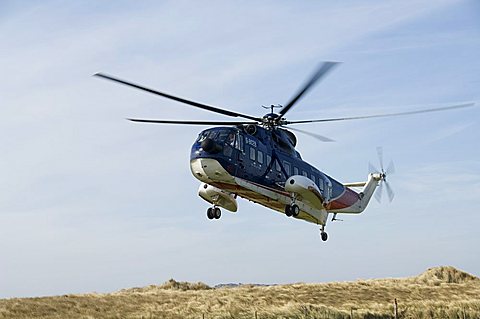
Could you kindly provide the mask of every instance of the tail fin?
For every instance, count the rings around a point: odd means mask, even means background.
[[[359,194],[360,198],[360,202],[358,212],[359,213],[363,212],[366,208],[372,197],[377,187],[382,179],[381,175],[378,173],[371,173],[368,175],[368,179],[363,189]]]
[[[375,192],[376,188],[382,180],[382,177],[380,173],[370,173],[366,182],[350,183],[344,184],[344,186],[349,187],[363,187],[360,192],[356,191],[355,193],[358,194],[358,200],[352,205],[348,207],[341,210],[341,213],[345,213],[356,214],[362,213],[366,208],[372,197]]]
[[[380,202],[384,183],[385,185],[390,202],[393,201],[394,193],[386,179],[387,175],[394,173],[395,169],[392,160],[386,170],[384,169],[383,160],[383,150],[381,147],[377,147],[378,158],[380,165],[380,170],[376,169],[373,165],[369,163],[369,173],[367,182],[344,184],[344,186],[351,187],[359,187],[364,186],[362,190],[358,195],[359,199],[355,204],[344,210],[341,212],[350,213],[355,213],[357,214],[363,212],[366,208],[371,199],[374,194],[378,201]],[[380,189],[375,193],[376,188],[380,185]]]

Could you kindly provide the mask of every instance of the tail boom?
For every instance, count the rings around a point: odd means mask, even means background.
[[[364,185],[363,189],[358,193],[348,187],[345,187],[345,191],[343,195],[339,198],[331,203],[327,209],[329,211],[336,213],[340,213],[357,214],[361,213],[365,210],[382,178],[381,174],[377,173],[370,173],[367,181],[363,183],[353,183],[358,185],[362,184]],[[343,203],[348,196],[349,201],[351,205],[342,207],[337,203]],[[356,197],[356,201],[352,201],[352,195]]]

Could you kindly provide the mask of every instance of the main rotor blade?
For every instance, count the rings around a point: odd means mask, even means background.
[[[291,101],[282,108],[279,113],[281,115],[279,119],[286,114],[297,101],[313,86],[316,82],[330,71],[334,66],[338,64],[338,62],[324,62],[318,70],[314,74],[310,79],[302,88],[291,100]]]
[[[241,117],[252,120],[261,122],[263,119],[243,114],[227,110],[204,104],[193,101],[188,100],[165,93],[152,89],[142,86],[108,75],[101,73],[97,73],[93,75],[122,84],[145,91],[154,94],[186,104],[203,109],[209,111],[233,117]]]
[[[289,126],[288,130],[290,130],[302,133],[308,135],[317,139],[323,142],[335,142],[335,141],[327,137],[314,133],[311,132],[298,129],[290,128]]]
[[[350,117],[336,118],[325,119],[311,120],[289,121],[284,122],[285,125],[292,124],[312,123],[323,122],[327,122],[347,120],[353,120],[373,118],[399,116],[416,114],[432,112],[443,111],[462,108],[471,107],[475,105],[475,103],[465,103],[461,104],[443,107],[433,108],[414,111],[382,114],[363,116]]]
[[[258,124],[255,122],[246,122],[212,121],[194,121],[172,120],[165,120],[145,119],[127,118],[127,120],[135,122],[149,123],[164,124],[174,124],[195,125],[233,125],[254,124]]]

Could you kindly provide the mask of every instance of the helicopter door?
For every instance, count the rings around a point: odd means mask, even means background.
[[[332,197],[332,185],[331,181],[327,178],[326,179],[326,186],[325,199],[327,203],[331,201],[330,200]]]
[[[236,137],[235,144],[236,154],[235,156],[237,160],[237,172],[236,176],[240,177],[245,178],[246,156],[245,152],[244,139],[243,135],[239,133],[238,132]]]
[[[323,196],[326,202],[328,203],[332,197],[332,184],[331,182],[325,175],[321,174],[318,179],[318,185]]]

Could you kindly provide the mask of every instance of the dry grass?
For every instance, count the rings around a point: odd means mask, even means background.
[[[188,283],[171,280],[162,285],[128,289],[110,294],[92,294],[34,298],[0,300],[0,318],[43,318],[48,319],[71,318],[202,318],[202,314],[207,318],[255,318],[256,311],[259,319],[268,318],[350,318],[350,313],[353,308],[354,318],[391,318],[393,313],[393,299],[398,299],[401,318],[480,318],[480,279],[451,267],[439,267],[430,269],[416,277],[400,279],[387,279],[318,284],[296,284],[272,286],[261,286],[245,285],[234,288],[225,288],[213,289],[202,283]]]

